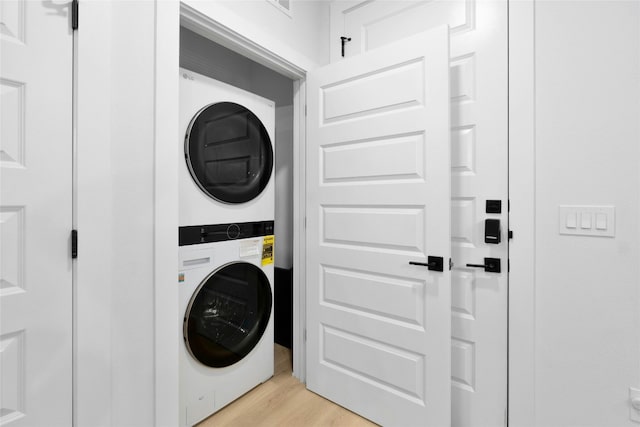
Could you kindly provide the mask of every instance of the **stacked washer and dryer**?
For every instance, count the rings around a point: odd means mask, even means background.
[[[209,416],[273,375],[273,261],[275,194],[273,174],[274,158],[275,105],[272,101],[185,69],[180,69],[180,125],[185,134],[184,144],[180,143],[180,154],[185,159],[179,171],[179,299],[183,338],[180,350],[180,426],[191,426]]]

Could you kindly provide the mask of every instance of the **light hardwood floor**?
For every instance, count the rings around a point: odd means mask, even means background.
[[[295,427],[317,426],[354,427],[377,426],[369,421],[307,390],[304,385],[292,376],[292,358],[290,349],[275,344],[275,373],[271,379],[255,388],[215,414],[200,423],[197,427],[217,427],[221,426],[246,427],[262,426]]]

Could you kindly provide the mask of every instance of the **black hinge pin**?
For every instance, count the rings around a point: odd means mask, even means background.
[[[76,30],[78,29],[78,25],[79,1],[77,0],[73,0],[71,4],[72,25],[72,30]]]
[[[350,42],[352,39],[349,37],[342,36],[340,37],[341,41],[341,53],[343,58],[345,55],[345,46],[346,42]]]
[[[78,255],[78,231],[74,229],[73,229],[71,233],[71,255],[72,259],[77,259]]]

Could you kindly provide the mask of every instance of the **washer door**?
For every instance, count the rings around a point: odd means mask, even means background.
[[[219,368],[231,365],[242,359],[257,345],[267,326],[272,308],[272,295],[269,280],[259,267],[245,262],[235,262],[226,265],[215,271],[204,280],[193,295],[187,309],[184,322],[184,336],[188,350],[195,359],[209,367]]]
[[[207,195],[219,201],[230,203],[243,203],[251,200],[258,196],[268,184],[273,169],[273,149],[268,133],[262,123],[255,114],[241,105],[229,102],[222,102],[209,105],[200,110],[192,120],[187,131],[185,142],[185,156],[190,173],[197,184]]]

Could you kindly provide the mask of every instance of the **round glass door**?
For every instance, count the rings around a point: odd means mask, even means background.
[[[273,149],[268,133],[262,123],[255,114],[241,105],[229,102],[222,102],[209,105],[198,112],[191,122],[185,140],[185,156],[190,173],[197,184],[207,195],[219,201],[230,203],[243,203],[251,200],[258,196],[268,184],[273,169]]]
[[[228,264],[215,271],[204,280],[192,297],[185,314],[184,333],[187,348],[195,359],[209,367],[219,368],[232,365],[242,359],[257,345],[267,326],[272,308],[272,294],[268,279],[259,267],[245,262],[237,262]]]

